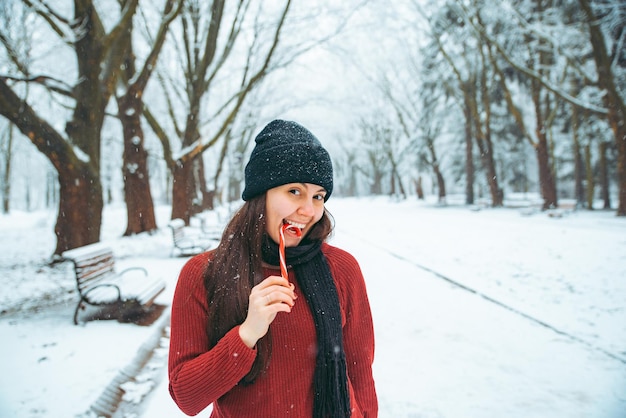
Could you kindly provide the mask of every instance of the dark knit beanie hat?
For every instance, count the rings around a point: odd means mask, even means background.
[[[243,200],[247,201],[259,195],[272,188],[289,183],[309,183],[322,186],[326,191],[325,201],[330,197],[333,187],[333,171],[330,157],[317,138],[308,130],[295,122],[280,120],[273,120],[258,135],[255,140],[256,144],[245,169],[245,188],[242,195]]]

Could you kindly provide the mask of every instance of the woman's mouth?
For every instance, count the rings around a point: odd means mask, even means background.
[[[285,229],[285,231],[289,231],[297,235],[297,236],[301,236],[303,230],[306,226],[306,224],[294,222],[294,221],[287,220],[283,220],[283,225],[288,225],[287,227],[283,226]]]

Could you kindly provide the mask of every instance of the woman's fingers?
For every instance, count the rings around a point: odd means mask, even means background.
[[[273,286],[257,291],[258,292],[253,291],[250,296],[250,303],[256,303],[267,306],[279,303],[285,303],[291,307],[293,307],[296,298],[294,292],[290,288],[286,288],[282,286]]]
[[[254,287],[253,290],[256,289],[261,290],[274,285],[283,286],[283,287],[292,288],[292,284],[281,276],[269,276]]]
[[[252,289],[251,296],[265,296],[269,295],[268,303],[286,302],[286,300],[279,296],[287,295],[289,299],[287,303],[291,306],[293,306],[293,300],[297,299],[297,296],[294,291],[295,288],[293,284],[289,282],[280,276],[269,276],[264,280]]]
[[[296,296],[294,292],[294,286],[282,277],[278,276],[270,276],[264,280],[252,289],[249,300],[248,314],[243,324],[241,324],[239,333],[242,339],[249,347],[253,347],[259,339],[263,337],[267,332],[271,323],[275,318],[278,312],[290,312],[295,302]]]

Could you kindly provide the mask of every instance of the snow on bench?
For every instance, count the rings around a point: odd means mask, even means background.
[[[186,256],[192,256],[209,250],[217,247],[221,236],[215,234],[207,235],[192,234],[186,226],[184,221],[179,218],[170,221],[168,225],[172,231],[174,248],[173,246],[171,255]]]
[[[161,278],[148,277],[147,271],[141,267],[132,267],[117,273],[115,269],[115,260],[112,250],[108,247],[100,243],[96,243],[66,251],[62,254],[63,258],[73,263],[76,277],[78,291],[80,298],[74,313],[74,324],[78,324],[78,312],[85,309],[87,304],[94,306],[110,306],[117,305],[119,314],[131,309],[139,308],[144,309],[150,307],[158,295],[164,291],[166,284]]]

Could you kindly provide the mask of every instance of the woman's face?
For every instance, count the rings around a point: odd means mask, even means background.
[[[287,223],[301,229],[302,233],[300,237],[290,229],[285,230],[285,245],[289,247],[298,245],[302,239],[321,218],[324,212],[324,199],[327,191],[321,186],[308,183],[290,183],[270,189],[266,192],[266,220],[267,232],[274,242],[279,243],[280,235],[279,231],[283,224]]]

